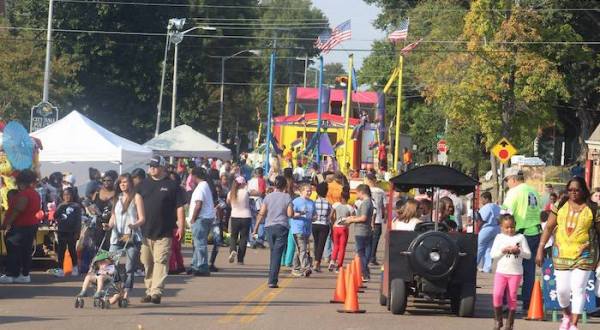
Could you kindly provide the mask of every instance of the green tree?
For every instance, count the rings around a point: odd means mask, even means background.
[[[10,33],[6,30],[0,30],[0,89],[0,118],[7,120],[20,120],[27,128],[30,117],[30,108],[42,100],[42,95],[44,71],[45,42],[44,37],[37,33],[25,32],[18,34]],[[78,87],[73,78],[78,67],[66,57],[55,57],[52,62],[53,71],[51,77],[52,93],[49,100],[55,104],[68,104],[68,98],[78,91]],[[0,20],[0,25],[7,24],[4,20]]]

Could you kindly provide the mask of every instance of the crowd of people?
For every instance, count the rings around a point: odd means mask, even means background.
[[[360,257],[365,281],[370,279],[369,264],[377,265],[377,247],[385,220],[386,194],[379,186],[374,170],[366,175],[365,182],[356,188],[356,202],[351,204],[349,180],[340,172],[322,171],[313,165],[307,172],[288,167],[281,170],[275,165],[266,176],[262,167],[251,168],[243,158],[239,163],[203,158],[178,162],[175,166],[168,164],[163,157],[154,156],[148,164],[147,172],[140,168],[119,175],[114,171],[101,172],[90,167],[89,181],[85,186],[84,196],[80,197],[73,175],[56,173],[39,181],[32,171],[22,171],[17,180],[19,189],[9,193],[9,206],[1,228],[7,231],[7,273],[0,278],[0,283],[27,283],[31,281],[31,246],[39,225],[48,225],[56,234],[57,242],[53,252],[58,260],[58,267],[47,271],[56,277],[86,275],[79,297],[86,296],[89,285],[116,272],[110,265],[110,253],[124,252],[126,260],[123,299],[128,299],[136,276],[143,276],[146,289],[142,302],[160,304],[167,276],[185,273],[196,276],[206,276],[219,271],[215,264],[219,250],[228,238],[229,262],[243,266],[247,248],[271,248],[271,257],[268,286],[276,289],[281,265],[290,267],[292,276],[307,277],[324,269],[335,272],[343,266],[350,225],[354,226],[357,253]],[[185,267],[181,253],[181,243],[187,227],[191,232],[193,251],[191,265]],[[70,256],[72,268],[68,274],[63,268],[66,256]],[[209,256],[209,242],[212,238],[212,251]]]
[[[352,197],[348,178],[339,171],[323,171],[317,166],[310,166],[308,172],[291,158],[283,169],[276,163],[267,174],[262,167],[253,168],[243,157],[239,163],[203,158],[168,164],[163,157],[155,156],[149,161],[147,172],[141,169],[119,175],[113,171],[101,172],[91,168],[89,182],[81,199],[72,175],[57,173],[38,181],[34,173],[27,170],[20,172],[16,180],[19,189],[8,192],[9,205],[0,229],[6,230],[7,261],[6,274],[0,277],[0,283],[30,283],[32,244],[40,222],[49,221],[56,231],[58,268],[49,271],[58,278],[66,275],[62,267],[67,250],[72,260],[71,276],[87,273],[80,296],[85,296],[90,282],[97,282],[112,271],[105,252],[125,251],[126,261],[123,299],[128,299],[128,292],[133,288],[135,276],[143,276],[146,291],[141,303],[161,303],[167,276],[185,273],[196,276],[206,276],[219,271],[215,264],[219,250],[228,240],[229,262],[244,265],[247,248],[270,248],[268,287],[277,288],[281,266],[290,267],[292,276],[308,277],[314,272],[337,272],[344,262],[351,227],[365,282],[370,280],[370,265],[378,266],[377,247],[386,222],[388,195],[380,186],[380,174],[370,170],[364,173],[364,183],[357,185]],[[560,329],[575,330],[583,312],[585,288],[598,263],[598,234],[600,227],[597,205],[600,191],[590,192],[582,177],[573,177],[558,195],[549,184],[543,196],[525,182],[524,174],[516,168],[508,168],[504,178],[507,193],[502,205],[496,204],[488,191],[480,195],[480,208],[476,214],[470,213],[473,196],[461,197],[452,191],[417,190],[413,195],[401,195],[395,202],[390,230],[413,230],[422,223],[436,222],[450,231],[479,231],[477,261],[480,272],[492,272],[493,259],[497,260],[494,279],[493,301],[496,330],[504,325],[502,306],[508,304],[507,329],[512,329],[517,308],[517,292],[522,283],[522,309],[528,309],[537,267],[541,267],[545,258],[552,258],[559,306],[564,310]],[[193,247],[192,263],[186,268],[181,253],[181,244],[186,228],[190,228]],[[209,256],[209,243],[212,238],[212,250]]]
[[[493,202],[491,194],[485,191],[481,196],[481,205],[477,218],[479,222],[478,251],[477,262],[482,272],[492,272],[492,260],[497,260],[494,278],[493,300],[495,324],[494,329],[501,329],[504,324],[503,315],[503,303],[508,302],[508,313],[506,329],[512,329],[517,308],[517,292],[522,283],[521,299],[523,311],[528,311],[536,273],[536,267],[542,267],[544,259],[551,258],[555,277],[557,298],[563,313],[560,330],[576,330],[581,316],[584,311],[586,288],[591,275],[598,263],[598,233],[600,233],[600,219],[598,215],[597,198],[591,194],[583,177],[575,176],[567,182],[565,190],[556,195],[552,185],[546,185],[546,190],[541,197],[533,187],[526,183],[524,173],[514,166],[505,172],[504,182],[508,190],[501,206]]]

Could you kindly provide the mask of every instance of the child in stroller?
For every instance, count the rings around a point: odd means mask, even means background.
[[[119,264],[119,260],[124,253],[124,249],[113,253],[103,250],[99,250],[93,260],[89,270],[84,280],[81,292],[77,295],[75,303],[75,308],[84,308],[84,299],[87,295],[87,291],[91,284],[96,284],[96,291],[93,297],[93,301],[94,307],[104,308],[108,308],[112,305],[118,303],[119,307],[127,307],[128,303],[127,299],[123,299],[123,295],[124,291],[123,286],[124,268]]]

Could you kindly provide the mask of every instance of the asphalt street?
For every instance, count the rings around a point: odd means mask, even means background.
[[[141,277],[137,279],[130,307],[122,309],[115,306],[108,310],[93,309],[91,298],[87,298],[85,309],[74,309],[74,297],[78,293],[82,277],[56,278],[39,271],[32,274],[33,283],[26,285],[0,285],[0,329],[229,329],[428,329],[491,329],[493,325],[491,303],[491,276],[483,274],[479,275],[476,314],[474,318],[461,318],[451,315],[446,307],[424,302],[410,302],[406,315],[394,316],[378,303],[379,278],[377,270],[373,268],[373,279],[363,293],[359,294],[360,307],[366,310],[366,314],[341,314],[337,312],[341,305],[330,304],[336,280],[334,273],[325,272],[306,278],[294,278],[289,276],[289,270],[283,269],[279,289],[269,289],[266,285],[269,252],[265,249],[248,249],[245,265],[230,264],[226,261],[228,249],[222,247],[217,265],[221,270],[210,277],[169,276],[165,294],[161,305],[139,304],[139,298],[143,294]],[[558,329],[558,323],[519,320],[516,323],[515,329]],[[580,329],[598,329],[600,322],[591,318],[588,324],[581,325]],[[185,248],[186,262],[191,257],[190,248]]]

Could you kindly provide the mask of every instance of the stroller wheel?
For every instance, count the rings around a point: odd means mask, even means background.
[[[84,299],[80,298],[79,307],[80,308],[84,308]]]
[[[80,304],[80,302],[79,298],[76,298],[74,307],[77,308],[79,308]]]
[[[118,307],[121,308],[123,307],[123,300],[119,299],[118,302]]]
[[[127,308],[129,303],[127,297],[126,299],[122,299],[121,302],[121,307],[123,308]]]

